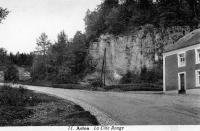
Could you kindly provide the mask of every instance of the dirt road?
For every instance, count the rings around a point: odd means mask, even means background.
[[[59,89],[55,88],[32,86],[25,86],[29,89],[50,94],[70,100],[80,105],[90,112],[95,115],[102,125],[114,124],[131,125],[183,125],[188,124],[186,125],[200,124],[200,89],[196,89],[192,90],[186,95],[179,95],[173,92],[165,94],[140,93],[134,92],[118,93],[120,92],[100,92],[79,90]]]

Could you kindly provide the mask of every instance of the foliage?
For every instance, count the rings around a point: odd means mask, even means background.
[[[13,88],[9,86],[4,86],[0,88],[0,106],[1,104],[0,111],[0,126],[4,126],[10,124],[15,120],[18,119],[22,119],[33,113],[32,110],[24,108],[26,107],[23,107],[31,101],[29,97],[25,97],[27,90],[22,87],[18,88]]]
[[[162,69],[160,69],[160,65],[158,63],[158,67],[156,67],[152,69],[148,69],[145,67],[142,68],[140,73],[128,72],[123,76],[120,82],[122,84],[138,83],[160,83],[158,82],[162,81],[163,74],[162,73]]]
[[[46,79],[55,83],[77,83],[78,80],[84,76],[86,68],[87,68],[87,64],[86,60],[88,52],[87,51],[87,47],[86,36],[79,31],[76,33],[72,41],[70,43],[68,40],[67,36],[64,31],[63,31],[58,34],[57,41],[53,44],[49,46],[45,49],[46,53],[40,54],[35,55],[35,57],[33,63],[32,73],[34,77],[35,80],[42,80]],[[44,41],[48,41],[46,35],[46,40],[42,40]],[[45,57],[46,60],[44,60],[44,55]]]
[[[96,89],[96,88],[101,87],[104,85],[101,79],[97,78],[99,79],[95,79],[91,82],[91,86]]]
[[[162,91],[163,89],[162,90],[162,85],[157,84],[143,83],[137,83],[133,84],[122,84],[107,86],[103,88],[108,91],[110,90],[125,91]]]
[[[200,0],[158,0],[155,2],[148,0],[119,0],[119,4],[117,0],[105,0],[93,11],[88,10],[85,17],[86,33],[87,38],[94,41],[98,38],[100,34],[107,33],[115,34],[117,35],[123,33],[127,31],[132,31],[142,26],[147,24],[151,24],[156,27],[163,28],[174,26],[189,25],[192,30],[197,27],[200,21]]]
[[[36,41],[37,47],[36,46],[35,56],[33,60],[32,68],[32,72],[33,80],[38,79],[46,79],[48,74],[47,56],[47,55],[49,47],[50,49],[51,43],[49,39],[48,41],[48,36],[44,33],[42,33]]]
[[[0,48],[0,64],[1,68],[2,66],[6,67],[10,65],[23,66],[27,67],[31,67],[32,65],[34,54],[32,53],[20,53],[18,52],[15,54],[12,53],[8,54],[6,49],[2,48]]]
[[[5,76],[5,81],[12,82],[17,82],[19,80],[19,76],[18,71],[16,67],[12,65],[9,65],[6,70],[4,76],[5,74],[4,78]]]
[[[139,74],[132,72],[128,71],[122,78],[120,81],[121,84],[136,83],[137,83],[141,82]]]
[[[160,80],[162,80],[163,74],[162,73],[162,69],[161,69],[158,67],[152,68],[154,69],[147,70],[146,66],[145,68],[144,66],[141,71],[140,78],[142,82],[155,83],[159,81]]]
[[[53,126],[70,125],[98,125],[98,122],[95,117],[88,112],[86,111],[81,107],[70,102],[63,101],[62,99],[38,93],[34,93],[33,91],[28,90],[23,87],[15,88],[10,87],[12,86],[2,86],[0,89],[0,126],[50,126],[55,125]],[[47,113],[48,114],[48,118],[46,118]]]
[[[70,89],[85,89],[86,87],[82,85],[78,84],[53,84],[52,87],[57,88]]]
[[[9,12],[8,10],[1,7],[0,8],[0,24],[4,18],[5,20],[6,15],[7,16]]]
[[[18,66],[22,66],[31,67],[32,65],[34,54],[32,53],[21,53],[17,52],[17,54],[10,53],[8,56],[9,62],[13,64]]]
[[[86,63],[85,62],[86,58],[88,54],[88,52],[86,40],[86,36],[79,31],[75,34],[75,35],[73,39],[73,42],[70,47],[71,47],[72,51],[73,54],[75,58],[74,65],[75,65],[73,69],[72,67],[72,72],[74,75],[83,74],[85,70],[87,67]]]
[[[49,48],[51,44],[49,40],[48,41],[48,36],[44,33],[43,32],[37,40],[35,41],[37,41],[36,44],[37,44],[36,51],[37,49],[36,53],[44,56],[47,54],[48,48]]]
[[[32,79],[35,80],[42,80],[46,78],[46,69],[44,61],[42,60],[43,58],[44,57],[40,55],[36,55],[33,60],[32,68],[31,73]]]
[[[6,49],[2,48],[0,48],[0,66],[3,66],[7,64],[8,62],[8,58]]]

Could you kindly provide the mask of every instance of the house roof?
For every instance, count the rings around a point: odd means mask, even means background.
[[[195,45],[200,43],[200,29],[197,29],[189,33],[183,37],[178,40],[175,44],[167,46],[166,47],[164,52],[167,52],[183,48],[190,46]]]

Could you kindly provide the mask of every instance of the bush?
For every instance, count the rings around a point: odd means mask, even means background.
[[[57,81],[55,81],[53,82],[59,83],[72,84],[77,84],[79,79],[77,76],[72,75],[70,76],[71,75],[66,75],[65,77],[61,79],[60,77],[57,77]]]
[[[19,74],[17,68],[15,66],[11,65],[12,66],[8,66],[8,68],[6,70],[4,76],[5,74],[4,78],[5,76],[5,81],[10,82],[17,82],[19,79]]]
[[[158,81],[162,80],[163,74],[162,73],[162,69],[156,68],[150,69],[152,70],[147,70],[146,66],[145,68],[144,66],[141,71],[141,73],[140,78],[142,82],[155,83]]]
[[[127,74],[124,75],[120,81],[121,84],[128,84],[133,83],[137,83],[141,82],[139,74],[137,74],[133,72],[128,71]]]
[[[26,109],[25,107],[27,104],[29,105],[35,100],[31,100],[29,96],[30,95],[27,95],[28,90],[22,87],[17,88],[13,88],[10,86],[6,85],[1,88],[0,89],[0,106],[0,126],[10,125],[14,125],[13,124],[12,122],[17,119],[22,119],[28,116],[34,112],[30,109]]]
[[[9,106],[21,107],[26,106],[33,106],[39,103],[46,101],[47,102],[52,100],[46,100],[46,99],[37,94],[36,94],[32,91],[30,91],[25,88],[21,86],[18,88],[13,88],[10,86],[6,85],[1,88],[0,89],[0,105]],[[43,94],[42,96],[44,96]]]
[[[8,106],[2,106],[0,109],[0,126],[6,126],[15,124],[13,123],[12,122],[17,119],[23,119],[28,116],[34,113],[33,112],[33,111],[29,109],[24,108],[24,107]]]
[[[83,89],[87,87],[79,84],[52,84],[53,87],[56,88],[70,89]]]
[[[149,70],[145,67],[144,66],[141,70],[141,73],[139,74],[132,72],[129,71],[128,73],[123,76],[120,82],[122,84],[138,83],[157,83],[158,81],[162,81],[163,74],[162,73],[162,69],[157,68],[149,69]]]
[[[103,85],[103,83],[101,79],[96,79],[91,82],[91,86],[95,88],[100,87],[104,86]]]
[[[159,85],[147,83],[138,83],[136,84],[125,84],[113,85],[104,87],[105,90],[114,90],[118,89],[116,90],[127,91],[162,91],[162,85]]]

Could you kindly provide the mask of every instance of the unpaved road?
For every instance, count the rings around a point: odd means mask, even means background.
[[[185,124],[189,125],[200,124],[200,89],[196,89],[192,90],[186,95],[179,95],[173,92],[165,94],[140,93],[130,92],[123,93],[117,92],[101,92],[78,90],[62,89],[45,87],[31,86],[25,86],[29,89],[50,94],[70,100],[82,106],[87,110],[91,111],[92,114],[96,115],[101,124],[105,125],[110,124],[133,125],[185,125]]]

